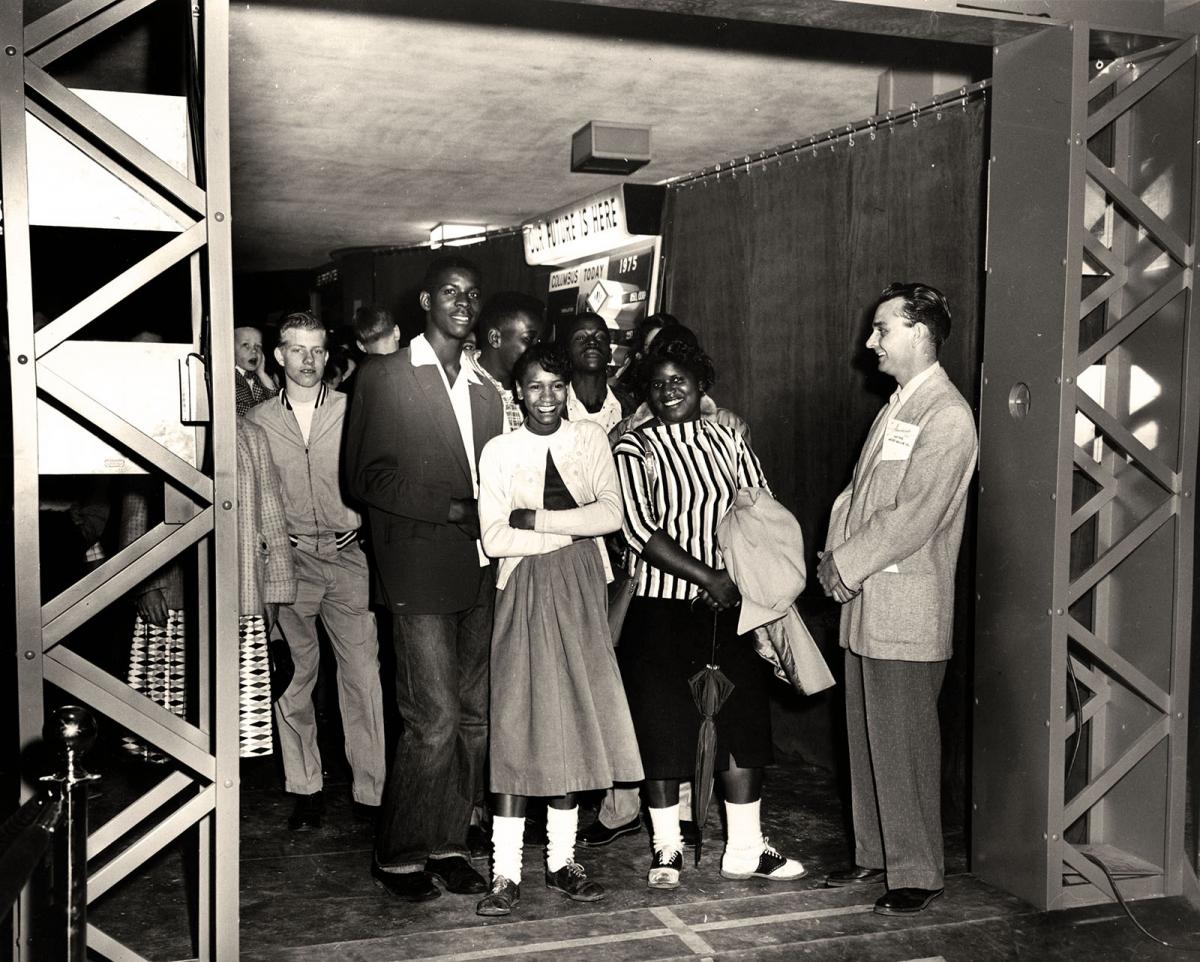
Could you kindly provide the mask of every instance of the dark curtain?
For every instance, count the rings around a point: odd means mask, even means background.
[[[830,505],[848,480],[870,422],[896,385],[876,370],[875,357],[865,349],[874,297],[892,280],[923,281],[948,295],[955,326],[942,355],[943,366],[971,404],[977,407],[980,356],[987,105],[979,100],[886,129],[818,149],[672,190],[668,195],[664,247],[666,255],[663,307],[697,330],[717,369],[714,400],[749,420],[753,442],[776,496],[802,520],[812,575],[802,605],[807,620],[837,670],[836,607],[823,599],[815,576],[816,550],[823,545]],[[969,517],[958,577],[956,647],[942,699],[948,789],[955,808],[964,809],[968,711],[971,590],[974,524]],[[778,731],[777,742],[823,762],[838,762],[840,751],[827,758],[840,707],[840,693],[791,705],[791,731]]]

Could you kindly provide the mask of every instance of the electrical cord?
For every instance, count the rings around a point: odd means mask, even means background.
[[[1082,714],[1082,701],[1077,677],[1074,671],[1071,657],[1068,651],[1067,660],[1067,667],[1072,686],[1074,697],[1074,710],[1076,722],[1076,729],[1071,757],[1064,778],[1064,784],[1068,782],[1076,761],[1082,740],[1083,723]]]
[[[1082,852],[1083,856],[1100,868],[1107,880],[1118,903],[1128,918],[1145,938],[1162,946],[1176,950],[1195,953],[1200,953],[1200,947],[1188,946],[1171,943],[1156,936],[1146,929],[1134,915],[1118,887],[1117,883],[1107,865],[1099,857],[1087,852]]]
[[[1098,867],[1103,873],[1118,903],[1130,921],[1145,938],[1162,946],[1185,952],[1200,953],[1200,947],[1186,946],[1171,943],[1153,934],[1136,918],[1118,887],[1117,882],[1109,868],[1100,858],[1090,852],[1080,852],[1083,856]],[[1064,785],[1068,782],[1075,765],[1082,740],[1083,725],[1082,712],[1082,701],[1078,680],[1073,668],[1071,656],[1068,651],[1067,667],[1073,693],[1076,730],[1071,755],[1064,777]]]

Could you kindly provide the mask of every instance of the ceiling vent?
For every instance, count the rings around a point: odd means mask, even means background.
[[[627,175],[649,163],[651,159],[650,146],[650,127],[599,121],[591,121],[575,132],[572,138],[571,172],[576,172]]]

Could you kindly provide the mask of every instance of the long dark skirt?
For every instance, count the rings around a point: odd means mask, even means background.
[[[608,787],[615,782],[637,782],[643,778],[641,762],[608,627],[605,577],[597,544],[583,540],[546,555],[525,557],[514,570],[505,588],[497,594],[491,657],[490,784],[492,792],[528,796],[550,796]]]
[[[687,680],[711,662],[714,613],[702,603],[636,597],[631,601],[618,651],[627,696],[647,779],[692,779],[701,717]],[[762,767],[773,760],[768,689],[770,670],[766,662],[753,651],[751,636],[737,636],[738,610],[731,609],[716,615],[717,665],[736,687],[716,716],[717,746],[715,771],[728,770],[731,754],[739,768]]]

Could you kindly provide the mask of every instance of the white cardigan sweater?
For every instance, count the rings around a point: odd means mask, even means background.
[[[593,537],[598,544],[607,580],[613,579],[602,536],[620,529],[622,521],[622,501],[615,467],[604,429],[592,421],[562,421],[554,435],[537,435],[525,428],[492,438],[483,449],[479,465],[479,510],[482,546],[489,556],[500,560],[497,587],[502,590],[522,557],[549,553],[569,545],[578,537]],[[580,507],[568,510],[545,510],[543,506],[547,450],[551,455],[566,487]],[[520,508],[536,510],[534,530],[515,529],[508,524],[511,510]]]

